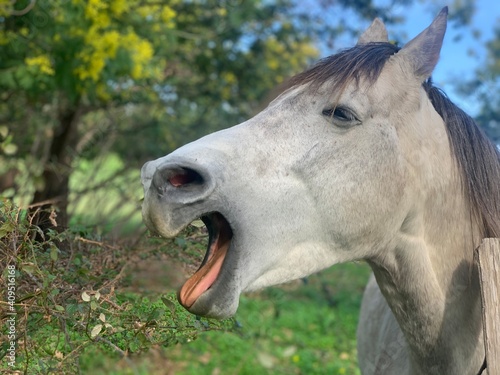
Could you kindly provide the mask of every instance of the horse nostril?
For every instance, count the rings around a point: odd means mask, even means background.
[[[188,163],[165,163],[157,167],[151,179],[151,187],[162,199],[173,202],[185,204],[198,201],[210,195],[215,187],[215,181],[211,176],[210,172],[200,165],[196,165],[193,169]]]
[[[187,168],[180,168],[174,171],[172,170],[169,172],[175,172],[166,177],[169,183],[176,188],[184,186],[190,184],[203,185],[204,181],[203,177],[197,172],[191,169]]]

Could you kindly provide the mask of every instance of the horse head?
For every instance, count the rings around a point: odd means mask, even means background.
[[[450,174],[449,153],[444,126],[425,129],[442,120],[432,107],[422,87],[437,62],[446,26],[446,11],[442,11],[431,26],[400,50],[387,42],[387,34],[381,21],[376,20],[360,38],[357,46],[321,61],[318,65],[292,79],[290,87],[259,114],[242,124],[212,134],[180,148],[168,155],[145,164],[142,170],[144,192],[143,217],[149,229],[166,237],[173,237],[194,220],[201,217],[209,229],[210,241],[204,263],[179,292],[179,301],[192,313],[216,317],[230,316],[236,311],[240,293],[306,276],[336,263],[378,257],[392,246],[402,226],[408,224],[419,196],[424,194],[435,173]],[[441,172],[426,165],[429,157],[442,159]]]

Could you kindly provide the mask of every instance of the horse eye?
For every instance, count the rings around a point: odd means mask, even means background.
[[[343,107],[334,107],[336,108],[326,109],[322,111],[323,116],[331,117],[338,121],[343,122],[349,122],[358,121],[356,117],[350,110]]]

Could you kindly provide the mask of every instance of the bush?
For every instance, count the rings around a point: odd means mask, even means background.
[[[1,321],[0,362],[12,372],[19,371],[30,374],[79,373],[90,367],[91,362],[99,361],[99,357],[125,357],[146,351],[153,346],[167,346],[193,340],[202,332],[210,330],[231,330],[235,327],[234,320],[218,321],[198,318],[188,313],[178,305],[174,293],[152,296],[141,296],[133,292],[128,292],[121,288],[127,280],[125,271],[130,259],[137,256],[130,246],[107,242],[95,237],[90,231],[76,228],[60,231],[50,230],[45,233],[32,223],[32,216],[25,210],[19,209],[10,200],[4,199],[0,202],[0,269],[4,270],[0,278],[0,290],[6,291],[0,298],[2,308]],[[171,247],[184,247],[187,241],[197,237],[193,235],[170,242]]]

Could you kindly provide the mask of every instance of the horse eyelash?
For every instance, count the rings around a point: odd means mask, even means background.
[[[333,108],[325,109],[322,112],[323,115],[331,118],[335,118],[341,121],[349,122],[354,121],[359,121],[357,118],[350,109],[344,107],[338,106]]]

